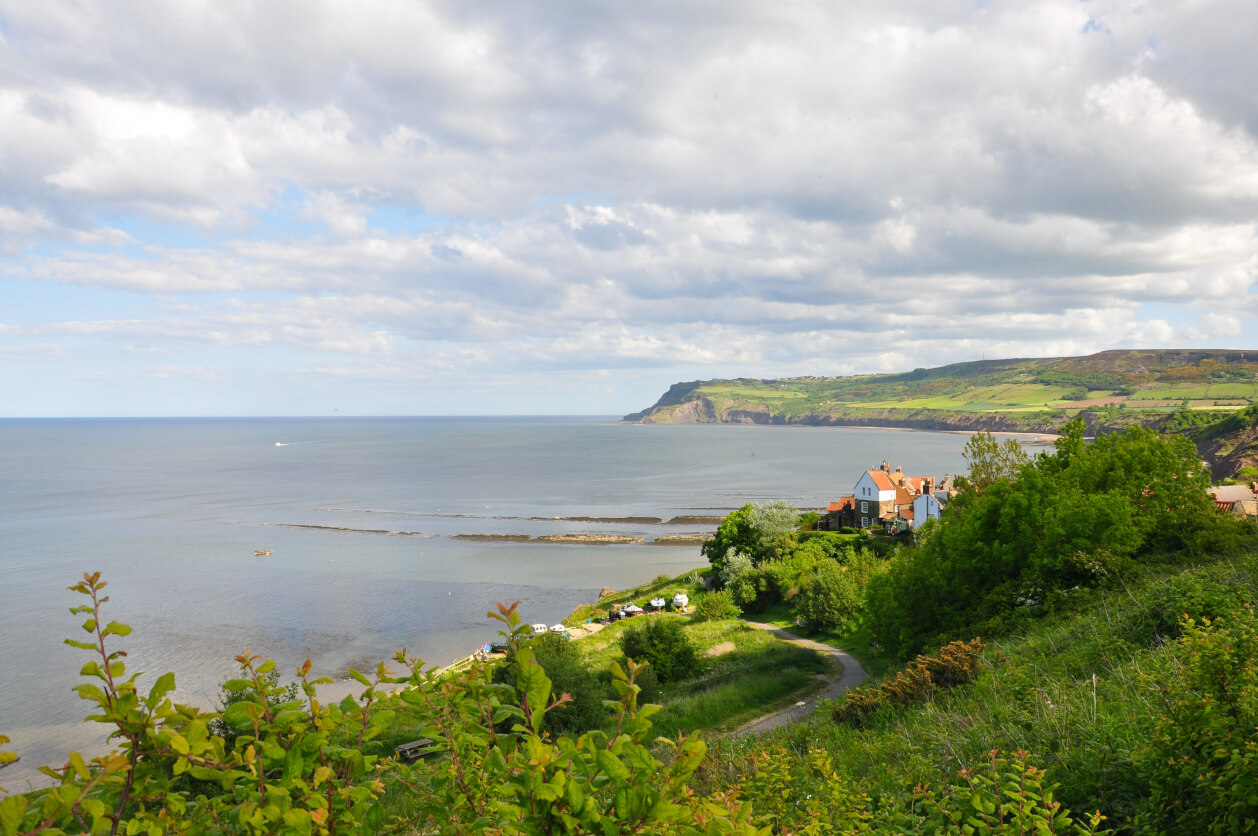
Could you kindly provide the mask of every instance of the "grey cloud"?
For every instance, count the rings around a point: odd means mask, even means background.
[[[300,346],[326,355],[447,350],[443,362],[487,368],[606,368],[791,370],[822,367],[841,354],[849,370],[972,358],[984,345],[1018,354],[1098,348],[1153,333],[1197,339],[1212,331],[1153,321],[1133,331],[1128,321],[1145,301],[1247,317],[1238,327],[1216,319],[1215,333],[1246,334],[1255,312],[1258,156],[1255,52],[1245,40],[1257,13],[1245,0],[1211,0],[1205,13],[1167,4],[1137,9],[1114,0],[1020,4],[908,1],[856,7],[851,4],[391,2],[346,9],[331,2],[183,5],[0,1],[8,27],[0,51],[0,276],[178,298],[196,314],[148,313],[141,324],[172,340],[217,333],[223,345]],[[206,231],[217,243],[201,251],[126,240],[100,219],[134,217]],[[330,231],[268,238],[256,219],[294,190]],[[372,205],[383,202],[444,219],[412,235],[369,229]],[[213,304],[227,292],[240,299],[248,316]],[[58,250],[64,242],[93,243],[90,251]]]

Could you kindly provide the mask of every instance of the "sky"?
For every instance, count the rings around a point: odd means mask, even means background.
[[[808,2],[804,0],[513,1],[362,0],[0,0],[0,416],[619,414],[647,407],[675,381],[904,371],[984,358],[1066,356],[1117,348],[1258,348],[1258,4],[1252,0]]]

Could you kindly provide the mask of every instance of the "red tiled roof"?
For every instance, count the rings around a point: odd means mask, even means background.
[[[895,502],[897,506],[907,505],[911,507],[913,500],[913,496],[906,490],[902,486],[896,489]]]
[[[894,486],[891,482],[887,474],[880,470],[871,470],[867,471],[873,480],[875,485],[880,491],[884,490],[889,491],[894,490]]]
[[[851,496],[847,497],[841,497],[839,501],[835,502],[830,502],[828,506],[828,512],[836,512],[855,508],[855,499]]]

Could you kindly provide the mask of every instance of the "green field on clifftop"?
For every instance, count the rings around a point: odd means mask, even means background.
[[[1258,402],[1258,352],[1199,350],[1107,351],[1084,357],[993,360],[957,364],[899,374],[702,381],[674,385],[653,407],[625,418],[652,423],[731,423],[874,424],[964,428],[969,423],[989,428],[1051,431],[1081,412],[1108,423],[1147,423],[1165,417],[1168,410],[1183,408],[1227,412]]]

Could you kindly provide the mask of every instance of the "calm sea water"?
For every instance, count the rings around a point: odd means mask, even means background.
[[[128,671],[144,671],[143,689],[164,671],[176,671],[177,699],[209,707],[233,668],[232,657],[247,647],[291,671],[308,656],[318,672],[340,676],[350,667],[368,669],[403,646],[434,664],[445,664],[496,636],[484,613],[496,602],[520,600],[527,621],[554,623],[605,586],[620,588],[705,565],[697,547],[603,546],[479,542],[456,539],[457,534],[623,533],[645,538],[702,531],[705,526],[571,521],[565,517],[659,517],[721,514],[748,501],[784,500],[814,508],[850,490],[860,470],[887,459],[910,472],[937,476],[962,470],[965,435],[861,429],[730,426],[638,426],[607,418],[354,419],[0,420],[0,728],[24,760],[3,774],[7,788],[20,789],[39,763],[62,763],[66,750],[97,751],[101,742],[82,722],[86,707],[71,690],[87,654],[62,644],[67,636],[86,638],[68,609],[82,601],[66,589],[86,571],[101,571],[110,584],[104,616],[135,628],[118,646],[128,651]]]

